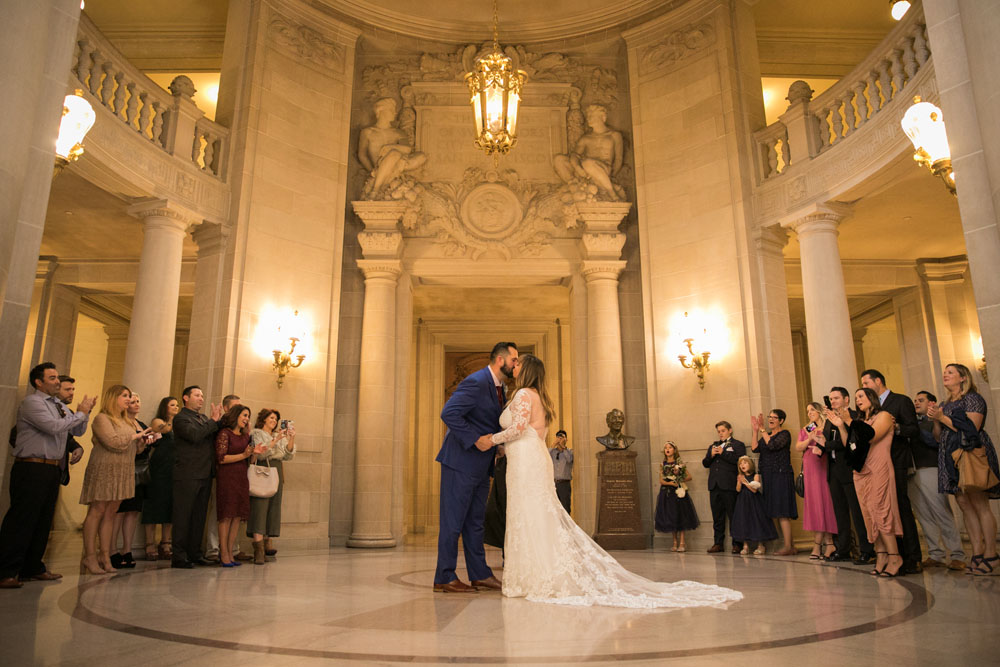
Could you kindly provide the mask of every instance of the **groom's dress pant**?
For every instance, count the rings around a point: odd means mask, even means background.
[[[484,544],[484,527],[485,511],[490,485],[490,476],[485,472],[480,476],[471,475],[442,464],[441,469],[438,556],[434,584],[446,584],[456,579],[458,537],[462,538],[468,576],[471,581],[485,580],[493,576],[493,572],[486,563]]]

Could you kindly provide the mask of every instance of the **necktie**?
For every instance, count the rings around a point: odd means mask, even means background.
[[[496,385],[496,387],[498,398],[501,408],[504,406],[504,402],[503,385]]]
[[[59,399],[55,399],[54,402],[59,414],[60,419],[66,417],[66,412],[61,401]]]

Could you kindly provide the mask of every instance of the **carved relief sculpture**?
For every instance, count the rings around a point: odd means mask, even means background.
[[[415,170],[424,164],[427,158],[424,153],[414,151],[408,140],[407,133],[393,126],[397,111],[397,104],[393,98],[380,98],[374,105],[376,120],[375,124],[361,130],[359,141],[358,156],[361,163],[370,173],[363,190],[363,198],[368,200],[387,199],[415,199],[413,178],[403,176],[405,172]]]
[[[606,123],[607,113],[605,107],[598,105],[589,105],[585,112],[587,123],[591,129],[578,140],[571,153],[567,155],[556,155],[553,160],[553,167],[562,180],[569,186],[576,200],[589,200],[620,201],[624,199],[624,190],[612,182],[611,177],[621,169],[623,157],[623,142],[621,133],[608,127]]]

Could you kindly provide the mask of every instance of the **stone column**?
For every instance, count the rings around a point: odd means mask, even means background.
[[[827,393],[832,385],[851,387],[858,382],[853,336],[837,236],[839,223],[848,216],[849,208],[838,204],[819,204],[781,220],[782,225],[794,229],[799,239],[810,372],[812,384],[812,400]]]
[[[396,283],[402,271],[400,257],[403,239],[397,225],[406,208],[405,202],[356,202],[352,206],[366,227],[358,236],[364,258],[356,262],[365,276],[365,293],[362,322],[355,464],[355,482],[352,531],[346,543],[348,547],[379,548],[395,546],[396,540],[392,533],[393,465],[394,458],[396,369]]]
[[[197,219],[193,215],[176,208],[164,200],[151,200],[134,205],[128,209],[129,214],[143,221],[143,241],[129,330],[123,376],[123,383],[142,396],[146,412],[154,410],[159,400],[169,394],[175,337],[183,244],[187,228]]]
[[[958,0],[938,0],[923,4],[931,49],[936,55],[934,65],[958,189],[957,194],[978,318],[987,360],[1000,360],[1000,282],[996,277],[996,269],[1000,264],[1000,205],[995,195],[1000,189],[1000,128],[995,119],[996,101],[1000,92],[1000,78],[997,74],[995,36],[1000,30],[1000,9],[995,2],[966,2]],[[989,388],[994,406],[1000,401],[1000,373],[993,373]],[[989,415],[994,427],[1000,423],[996,410]],[[982,394],[988,394],[986,387],[979,387]]]
[[[102,392],[114,384],[122,383],[125,355],[128,342],[129,326],[122,324],[104,325],[104,331],[108,339],[108,344],[106,357]]]
[[[42,360],[54,362],[60,373],[68,374],[70,370],[81,296],[79,292],[65,285],[57,284],[52,287],[46,322]]]
[[[230,233],[230,228],[217,223],[203,222],[192,229],[192,236],[198,248],[195,276],[195,285],[185,364],[183,385],[197,384],[203,388],[206,396],[216,396],[223,393],[213,370],[222,365],[216,345],[224,344],[219,340],[219,328],[226,329],[226,319],[221,306],[221,292],[223,279],[225,251]]]

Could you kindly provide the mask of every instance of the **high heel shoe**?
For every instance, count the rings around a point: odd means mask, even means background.
[[[80,563],[80,574],[102,575],[107,573],[101,567],[95,555],[89,557],[92,562],[88,562],[88,557],[84,556]]]
[[[822,547],[824,548],[823,555],[823,560],[829,560],[836,552],[836,547],[835,543],[832,542],[828,543],[823,543]],[[829,551],[825,550],[829,547]]]
[[[994,557],[988,558],[981,558],[976,570],[973,574],[980,576],[993,576],[1000,575],[1000,556],[996,555]]]
[[[157,547],[155,542],[145,544],[145,561],[156,561],[158,557]]]
[[[121,553],[115,553],[111,555],[109,560],[112,568],[117,570],[123,568],[123,557]]]
[[[979,570],[980,563],[984,560],[984,554],[975,554],[971,557],[970,564],[966,566],[966,574],[970,574],[975,575]]]
[[[888,556],[888,552],[884,552],[876,551],[876,564],[870,573],[871,575],[876,576],[880,576],[885,570],[888,564],[888,558],[881,568],[878,567],[878,559],[879,555],[884,555]]]
[[[121,568],[126,569],[131,569],[136,567],[136,562],[133,557],[131,551],[121,555],[122,561]]]
[[[902,573],[903,561],[902,557],[897,554],[894,556],[899,559],[899,564],[894,571],[889,571],[888,568],[889,567],[888,562],[893,556],[890,556],[885,566],[880,570],[878,575],[879,577],[888,578],[896,577]]]
[[[822,551],[823,543],[814,543],[814,546],[809,556],[809,560],[823,560]]]

